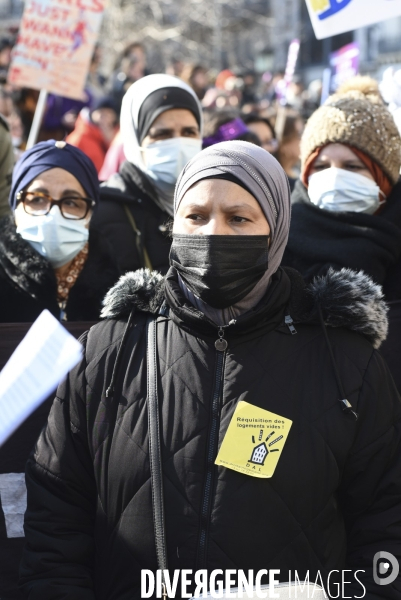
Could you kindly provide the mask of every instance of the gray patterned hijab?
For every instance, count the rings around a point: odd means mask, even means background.
[[[288,238],[291,212],[290,189],[286,174],[275,158],[262,148],[244,141],[230,141],[217,144],[202,151],[186,165],[177,182],[174,201],[174,210],[175,214],[187,191],[197,182],[226,174],[234,177],[244,185],[258,202],[270,226],[271,238],[269,253],[268,269],[250,293],[238,303],[226,309],[214,309],[192,294],[180,279],[180,286],[189,301],[219,325],[224,324],[253,308],[265,294],[272,276],[280,266]]]

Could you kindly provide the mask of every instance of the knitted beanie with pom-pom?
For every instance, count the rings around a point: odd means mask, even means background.
[[[314,113],[307,122],[301,141],[301,150],[302,172],[307,166],[309,157],[319,149],[331,143],[340,143],[357,149],[363,152],[381,167],[394,186],[400,176],[401,158],[401,138],[392,116],[384,104],[380,94],[377,82],[369,77],[358,76],[349,80]]]

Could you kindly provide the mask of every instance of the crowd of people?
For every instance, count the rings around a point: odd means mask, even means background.
[[[282,74],[262,77],[225,70],[212,79],[208,68],[176,61],[163,73],[148,74],[144,47],[130,43],[109,79],[100,75],[101,48],[95,50],[82,103],[50,95],[38,144],[24,149],[36,95],[30,90],[10,90],[4,78],[0,92],[0,227],[0,323],[32,323],[45,308],[63,323],[83,322],[89,330],[81,339],[85,357],[58,389],[47,424],[33,417],[31,429],[18,430],[0,453],[0,476],[19,473],[10,448],[36,444],[25,469],[28,498],[24,535],[8,535],[8,519],[22,521],[25,497],[18,486],[18,500],[2,503],[5,521],[0,537],[0,597],[36,600],[141,598],[141,569],[279,569],[283,580],[291,569],[326,583],[330,573],[349,570],[343,597],[396,600],[401,594],[400,577],[382,587],[371,569],[375,555],[382,550],[401,560],[401,399],[401,191],[401,136],[390,108],[374,79],[359,76],[343,84],[321,107],[314,85],[307,94],[296,79],[283,93]],[[266,453],[269,462],[277,448],[279,459],[272,474],[263,475],[264,460],[256,461],[259,475],[248,470],[257,431],[251,429],[244,464],[215,465],[215,460],[239,411],[248,409],[292,422],[289,438]],[[153,455],[150,435],[160,451]],[[1,44],[0,59],[11,45]]]
[[[273,139],[272,145],[265,148],[274,151],[288,176],[297,178],[299,163],[299,139],[305,119],[318,107],[320,100],[321,82],[315,81],[305,90],[297,78],[288,85],[284,85],[284,72],[259,74],[241,69],[226,69],[218,73],[200,64],[191,64],[175,58],[165,69],[166,74],[178,77],[190,86],[200,101],[207,125],[206,132],[219,128],[218,124],[239,118],[246,124],[241,126],[254,143],[265,144],[266,139]],[[130,43],[117,59],[113,72],[107,77],[102,74],[102,49],[100,45],[96,46],[91,62],[82,100],[63,98],[49,94],[39,140],[54,139],[58,141],[66,140],[84,151],[93,161],[101,180],[107,180],[118,168],[125,159],[119,130],[119,118],[124,94],[132,84],[150,73],[148,69],[145,48],[140,43]],[[7,82],[7,71],[11,61],[12,40],[4,38],[0,41],[0,112],[6,119],[9,125],[15,154],[17,158],[25,148],[38,97],[38,91],[18,88]],[[256,124],[265,122],[268,133],[261,124],[255,132]],[[275,132],[275,123],[278,118],[278,128]]]

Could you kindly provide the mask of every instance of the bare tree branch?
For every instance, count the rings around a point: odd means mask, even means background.
[[[106,49],[109,70],[120,52],[129,42],[136,41],[145,43],[151,68],[155,70],[164,70],[165,66],[176,55],[187,61],[199,63],[218,69],[224,67],[228,57],[236,63],[229,66],[248,67],[253,65],[254,58],[261,48],[270,48],[273,22],[269,10],[270,0],[232,0],[228,2],[220,0],[134,0],[110,0],[103,23],[101,39]]]

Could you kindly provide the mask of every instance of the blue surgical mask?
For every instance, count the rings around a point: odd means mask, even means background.
[[[198,139],[182,137],[176,137],[152,143],[143,148],[143,155],[146,171],[153,181],[161,181],[167,184],[174,186],[181,172],[185,166],[202,148],[202,141]]]
[[[88,240],[89,232],[85,226],[88,219],[76,220],[65,219],[57,206],[53,206],[51,210],[47,215],[41,216],[33,216],[21,211],[19,214],[17,232],[24,239],[40,254],[48,260],[53,268],[58,268],[64,265],[73,259],[82,249]]]
[[[202,148],[202,141],[198,139],[179,137],[181,138],[172,138],[152,143],[142,149],[144,165],[143,170],[149,177],[157,191],[159,207],[172,217],[174,213],[173,206],[174,193],[176,182],[181,172],[185,166]]]
[[[356,212],[370,214],[374,214],[385,200],[385,196],[376,183],[363,175],[346,170],[332,167],[314,174],[309,177],[308,195],[312,203],[318,207],[333,212]]]

